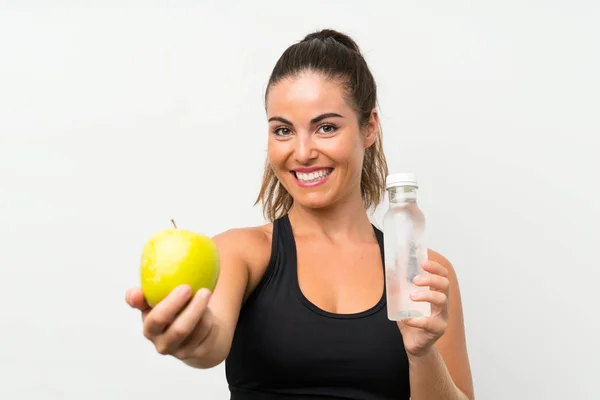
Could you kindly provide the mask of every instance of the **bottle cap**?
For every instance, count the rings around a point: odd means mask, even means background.
[[[391,187],[412,186],[418,188],[417,176],[413,173],[395,173],[387,176],[386,181],[386,189],[389,189]]]

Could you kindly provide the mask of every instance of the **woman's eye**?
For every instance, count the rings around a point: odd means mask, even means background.
[[[274,133],[279,136],[288,136],[290,133],[291,135],[291,130],[287,128],[283,127],[282,127],[275,130]]]
[[[332,133],[336,131],[337,129],[338,128],[333,125],[322,125],[320,129],[318,130],[321,131],[323,133]]]
[[[324,125],[322,126],[321,126],[320,130],[322,133],[329,134],[335,132],[337,128],[335,126],[331,125]]]

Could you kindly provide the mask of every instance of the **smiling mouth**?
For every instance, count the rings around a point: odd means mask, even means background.
[[[324,168],[314,171],[310,172],[306,172],[292,171],[291,172],[300,183],[305,184],[311,184],[318,183],[325,180],[329,176],[333,170],[333,168]]]

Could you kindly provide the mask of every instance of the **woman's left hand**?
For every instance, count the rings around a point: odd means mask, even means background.
[[[435,342],[445,333],[448,322],[448,314],[449,282],[447,270],[441,265],[433,261],[426,261],[422,268],[428,273],[418,275],[414,280],[415,285],[420,286],[429,286],[429,290],[418,290],[410,297],[414,301],[423,301],[431,303],[431,317],[408,318],[397,322],[402,334],[405,348],[409,356],[420,356],[428,353],[432,348]]]

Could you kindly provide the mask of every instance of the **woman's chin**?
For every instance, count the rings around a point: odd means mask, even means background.
[[[303,196],[296,198],[294,203],[304,208],[311,209],[321,209],[326,208],[332,204],[331,199],[327,196],[317,193],[311,193],[313,194]]]

